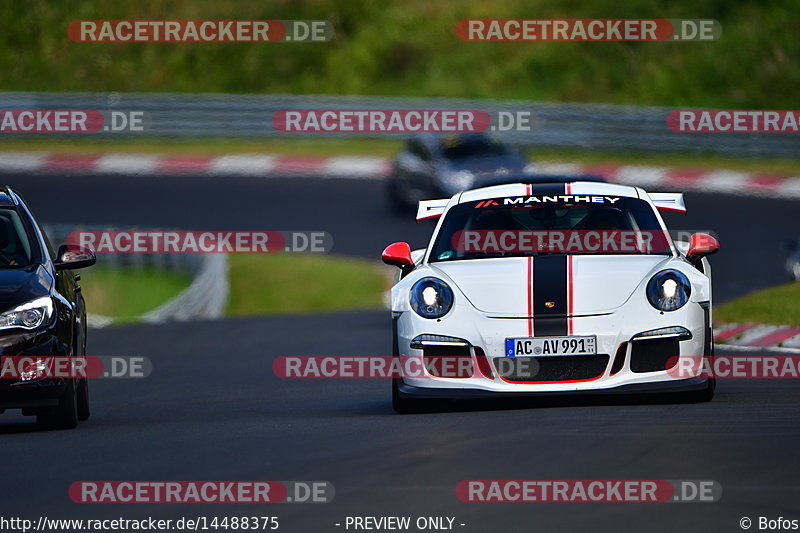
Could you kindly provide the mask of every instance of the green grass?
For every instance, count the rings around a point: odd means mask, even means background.
[[[792,21],[800,20],[800,3],[795,0],[761,0],[757,2],[735,2],[728,0],[674,0],[667,5],[661,0],[465,0],[453,3],[422,0],[276,0],[269,2],[242,2],[235,0],[121,0],[113,2],[91,2],[80,0],[7,0],[0,3],[0,89],[58,91],[147,91],[422,96],[467,97],[740,108],[795,109],[800,72],[796,65],[800,47]],[[722,38],[713,42],[632,43],[620,42],[463,42],[455,36],[455,24],[463,18],[663,18],[715,18],[723,27]],[[66,38],[69,21],[85,19],[327,19],[335,27],[335,38],[329,43],[75,43]]]
[[[743,323],[752,322],[779,325],[785,325],[800,326],[800,281],[786,284],[756,292],[715,308],[714,313],[715,321],[727,323]]]
[[[112,317],[117,322],[135,322],[139,316],[157,307],[177,295],[191,283],[191,277],[181,273],[148,269],[114,269],[99,266],[80,271],[82,291],[87,304],[87,312]]]
[[[288,314],[353,309],[369,309],[380,308],[382,304],[382,295],[388,286],[386,271],[373,261],[341,257],[309,254],[233,254],[229,256],[230,274],[230,297],[227,314],[231,316],[269,314]]]
[[[357,309],[375,309],[381,307],[383,294],[388,286],[387,270],[373,261],[342,257],[311,254],[229,254],[230,299],[226,314],[230,316],[305,313]],[[143,314],[157,307],[177,295],[192,282],[189,276],[176,272],[146,269],[111,269],[100,266],[81,271],[83,292],[90,313],[113,317],[117,323],[134,322]]]
[[[150,153],[174,155],[219,155],[257,153],[271,153],[292,156],[327,156],[368,155],[390,157],[396,154],[402,147],[402,140],[381,138],[371,139],[365,138],[343,139],[289,139],[271,138],[260,140],[234,139],[190,139],[160,138],[115,140],[111,139],[71,138],[38,138],[16,139],[5,136],[0,141],[0,151],[42,151],[78,154],[121,153]]]
[[[40,138],[15,139],[7,137],[0,141],[0,157],[3,151],[36,151],[78,154],[127,153],[148,153],[174,155],[206,155],[211,156],[262,153],[290,156],[328,157],[335,156],[374,156],[391,158],[402,149],[402,140],[381,138],[325,139],[289,139],[271,138],[260,140],[226,139],[150,139],[106,140],[83,138],[63,139],[50,139]],[[591,165],[622,164],[747,171],[783,175],[800,175],[800,159],[792,158],[755,159],[750,157],[736,157],[716,155],[678,154],[643,154],[627,152],[603,152],[574,149],[539,149],[534,147],[527,150],[528,157],[533,161],[561,162]]]

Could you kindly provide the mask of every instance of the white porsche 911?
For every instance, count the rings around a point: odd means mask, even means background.
[[[424,371],[393,380],[393,407],[400,412],[422,410],[433,400],[516,395],[534,396],[569,393],[671,393],[696,402],[713,398],[715,381],[698,371],[689,378],[671,372],[682,358],[709,357],[713,351],[711,273],[706,256],[719,250],[718,241],[708,234],[694,233],[688,243],[671,240],[658,210],[686,211],[682,193],[648,193],[638,187],[592,182],[499,185],[460,193],[447,200],[420,201],[417,219],[439,218],[428,248],[412,252],[406,242],[392,244],[384,250],[382,260],[401,269],[391,294],[395,357],[422,358]],[[427,363],[442,357],[469,363],[470,372],[441,372],[441,365]]]

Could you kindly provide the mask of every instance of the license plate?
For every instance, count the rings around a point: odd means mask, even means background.
[[[596,336],[567,336],[562,337],[520,338],[506,338],[506,357],[530,357],[576,355],[596,355]]]

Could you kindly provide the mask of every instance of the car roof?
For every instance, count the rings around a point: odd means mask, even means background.
[[[13,206],[18,205],[18,201],[14,192],[7,186],[0,189],[0,206]]]
[[[443,138],[451,137],[455,137],[466,140],[479,139],[488,139],[494,141],[500,141],[486,132],[473,131],[475,132],[465,131],[463,132],[423,132],[411,134],[408,138],[408,140],[423,140],[435,142],[439,141]]]
[[[553,191],[554,182],[537,184],[542,186],[539,190],[536,183],[514,183],[497,185],[464,191],[456,198],[456,203],[464,203],[483,199],[534,195],[573,194],[602,195],[610,195],[636,198],[640,197],[637,188],[631,186],[591,181],[565,182],[565,192]]]
[[[505,145],[506,144],[503,140],[487,134],[486,132],[453,132],[441,133],[424,132],[411,135],[406,140],[407,143],[413,141],[419,142],[426,146],[430,149],[436,151],[440,151],[443,146],[443,139],[455,137],[461,142],[465,142],[477,140],[481,140]]]
[[[485,186],[496,185],[511,183],[523,183],[527,184],[542,183],[558,183],[581,182],[606,182],[606,179],[599,175],[587,174],[528,173],[515,173],[511,174],[494,174],[487,178],[483,178],[479,181]]]

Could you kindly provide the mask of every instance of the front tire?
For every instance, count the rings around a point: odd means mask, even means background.
[[[78,410],[78,395],[74,379],[66,379],[66,390],[59,399],[58,405],[52,413],[43,414],[37,415],[37,424],[43,428],[52,429],[71,429],[76,427],[79,421]]]
[[[77,415],[79,421],[84,421],[90,418],[91,413],[88,386],[88,378],[83,378],[77,388]]]
[[[711,377],[708,381],[707,387],[699,391],[695,391],[687,394],[687,402],[696,403],[709,402],[714,398],[715,392],[715,379]]]
[[[392,378],[392,406],[395,411],[400,414],[416,414],[430,412],[435,410],[435,405],[432,401],[413,398],[406,398],[401,396],[399,389],[400,378]]]
[[[712,400],[715,394],[716,384],[716,377],[712,374],[708,380],[706,388],[701,390],[692,392],[687,394],[687,401],[690,402],[697,403],[708,402]],[[709,324],[706,331],[707,339],[706,337],[705,355],[704,359],[709,358],[713,361],[715,350],[715,346],[713,338],[713,332]],[[713,369],[713,365],[709,365],[708,367]]]
[[[387,179],[386,188],[386,193],[391,211],[396,214],[403,215],[414,212],[416,204],[409,199],[407,190],[404,189],[404,185],[399,181],[401,180],[393,175]]]

